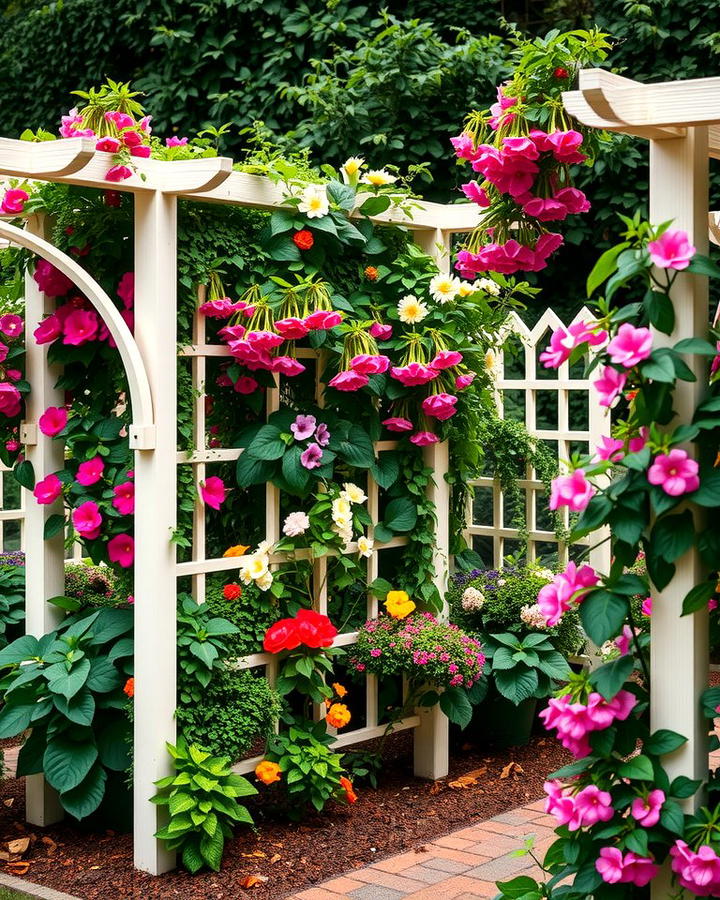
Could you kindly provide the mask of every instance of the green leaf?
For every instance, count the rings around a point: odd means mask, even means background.
[[[632,655],[628,654],[602,666],[594,670],[590,676],[590,682],[606,700],[611,700],[622,687],[634,669],[634,660]]]
[[[221,863],[224,846],[224,840],[222,831],[218,828],[212,836],[203,833],[200,843],[200,851],[207,865],[214,871],[219,871]]]
[[[20,485],[31,491],[35,486],[35,476],[32,464],[29,460],[24,460],[17,465],[13,471],[16,481],[20,483]]]
[[[372,196],[365,200],[359,209],[362,214],[369,217],[379,215],[387,210],[391,206],[391,202],[390,198],[384,195]]]
[[[95,711],[95,700],[88,688],[84,688],[69,701],[65,697],[57,695],[54,699],[54,704],[57,710],[65,716],[72,722],[79,725],[90,726],[92,723]]]
[[[685,353],[714,357],[717,353],[716,347],[708,341],[698,338],[687,338],[678,342],[673,348],[677,352],[685,354]]]
[[[609,639],[619,634],[627,614],[628,602],[626,598],[603,589],[589,593],[580,605],[580,616],[583,627],[590,638],[599,646]]]
[[[310,483],[312,477],[310,471],[303,466],[300,460],[303,448],[297,445],[293,445],[285,454],[282,461],[282,473],[288,487],[294,492],[300,494],[304,493],[307,489]]]
[[[377,460],[370,466],[370,473],[381,489],[387,490],[396,482],[399,475],[400,467],[398,455],[396,451],[384,451],[379,454]]]
[[[512,898],[515,900],[521,900],[529,893],[538,890],[538,885],[536,881],[528,876],[519,876],[509,881],[496,883],[497,888],[502,892],[503,897]]]
[[[32,635],[23,635],[11,643],[0,652],[0,668],[19,663],[37,656],[39,643],[36,637]]]
[[[664,292],[651,290],[646,294],[645,301],[645,305],[650,323],[660,331],[666,334],[670,334],[674,328],[675,322],[675,311],[670,297]]]
[[[681,799],[686,799],[694,795],[702,784],[702,780],[693,780],[685,776],[677,776],[671,784],[669,792],[671,797]]]
[[[693,546],[695,538],[695,532],[692,512],[688,509],[679,514],[665,516],[658,520],[652,529],[651,538],[655,553],[669,562],[673,562],[679,558]]]
[[[649,359],[641,364],[640,369],[643,376],[654,381],[664,383],[672,383],[675,379],[675,369],[672,358],[669,351],[664,347],[659,350],[655,350]]]
[[[618,766],[618,776],[632,780],[641,780],[654,781],[654,776],[653,767],[649,757],[642,755],[638,755],[623,763]]]
[[[72,740],[64,734],[55,736],[48,742],[43,761],[44,773],[49,783],[60,792],[72,790],[80,784],[90,771],[98,756],[97,746],[89,741],[81,742]]]
[[[246,488],[255,484],[263,484],[272,478],[276,468],[272,462],[265,460],[254,459],[247,454],[247,452],[243,452],[238,459],[236,466],[236,477],[237,483],[240,488]]]
[[[587,279],[587,293],[588,297],[617,269],[617,258],[626,248],[630,246],[629,242],[624,242],[609,249],[602,254],[595,264]]]
[[[685,828],[685,819],[682,809],[678,803],[670,799],[666,799],[661,811],[660,824],[672,833],[681,837],[684,836]]]
[[[287,448],[286,443],[280,439],[281,432],[279,428],[273,425],[269,424],[262,427],[245,451],[248,456],[254,459],[261,460],[276,460],[283,456]]]
[[[537,689],[539,682],[537,670],[518,667],[510,671],[498,671],[494,674],[497,690],[514,704],[518,705],[524,700],[532,696]]]
[[[463,729],[469,724],[472,718],[473,710],[472,706],[465,690],[461,688],[447,688],[440,696],[440,708],[452,723],[457,724]]]
[[[183,845],[182,862],[185,867],[191,874],[195,874],[203,868],[204,864],[203,858],[195,841],[189,841]]]
[[[391,501],[386,508],[383,523],[385,527],[394,532],[407,532],[413,529],[417,521],[417,504],[407,497],[399,497]]]
[[[45,674],[48,679],[48,688],[55,693],[61,694],[69,700],[81,689],[86,682],[90,671],[90,662],[88,658],[84,657],[74,664],[68,673],[65,663],[54,664],[47,669]]]
[[[688,615],[706,607],[707,603],[715,593],[716,580],[704,582],[695,586],[688,592],[683,601],[682,611],[682,615]]]
[[[673,752],[683,745],[687,742],[687,738],[673,731],[666,729],[659,729],[650,736],[644,743],[643,748],[645,752],[654,754],[660,756]]]
[[[338,442],[337,452],[349,465],[361,468],[370,468],[375,461],[374,447],[369,435],[362,426],[352,425],[346,439]]]
[[[327,192],[331,200],[343,209],[349,212],[353,209],[355,201],[356,191],[352,186],[344,184],[335,180],[331,180],[327,185]]]
[[[114,771],[123,772],[129,767],[132,761],[131,756],[131,749],[132,727],[125,716],[111,719],[103,728],[96,732],[96,741],[100,760],[104,766]]]
[[[191,795],[184,793],[179,793],[170,796],[169,801],[169,809],[171,817],[196,807],[197,801]]]
[[[61,514],[53,514],[45,521],[43,531],[43,537],[46,541],[51,538],[56,534],[61,531],[65,524],[65,517]]]
[[[290,231],[293,227],[295,220],[294,212],[283,209],[274,211],[270,218],[270,232],[272,236],[284,233]]]
[[[713,468],[709,469],[703,467],[700,474],[700,486],[698,490],[688,495],[687,499],[702,506],[709,507],[715,507],[720,506],[720,469]]]
[[[625,844],[626,848],[644,857],[648,857],[648,840],[647,831],[642,828],[635,828],[625,837]]]
[[[720,276],[720,268],[707,256],[700,254],[695,254],[691,260],[689,265],[685,271],[716,278]]]
[[[36,708],[35,704],[6,704],[0,713],[0,738],[6,738],[13,737],[25,731],[29,726]]]
[[[107,776],[105,771],[100,763],[96,763],[81,784],[74,788],[60,794],[60,801],[64,809],[78,819],[82,819],[96,811],[102,801],[104,795]]]

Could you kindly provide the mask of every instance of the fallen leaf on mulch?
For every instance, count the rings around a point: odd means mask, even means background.
[[[30,867],[30,862],[10,862],[6,864],[6,868],[16,875],[23,875],[27,873]]]
[[[13,797],[12,797],[7,799],[3,800],[3,805],[7,807],[8,808],[12,807],[15,798]]]
[[[48,836],[42,836],[41,840],[43,844],[45,844],[47,848],[47,852],[48,856],[52,856],[57,849],[58,845],[53,839]]]
[[[17,855],[22,855],[28,850],[30,843],[30,836],[9,841],[7,846],[10,854]]]
[[[431,785],[429,793],[432,795],[437,795],[443,788],[445,786],[443,782],[439,781],[436,781]]]
[[[269,865],[273,865],[282,859],[281,855],[279,854],[274,854],[269,860]]]
[[[268,855],[262,851],[257,850],[250,853],[242,853],[241,856],[245,858],[264,858]]]
[[[246,876],[241,882],[241,887],[244,889],[249,889],[266,882],[269,880],[267,876],[263,876],[258,874]]]
[[[512,775],[516,781],[518,776],[525,774],[524,770],[521,765],[511,760],[503,769],[500,776],[501,779],[507,779]]]
[[[487,773],[487,766],[474,770],[461,776],[456,780],[449,782],[449,787],[455,789],[464,789],[476,784],[479,778],[483,775]]]

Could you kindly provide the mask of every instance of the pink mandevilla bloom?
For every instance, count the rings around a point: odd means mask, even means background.
[[[652,351],[652,335],[649,329],[644,327],[636,328],[631,324],[626,322],[621,325],[616,336],[608,344],[607,350],[613,363],[621,365],[627,368],[632,368],[649,357]]]
[[[622,657],[628,654],[632,640],[633,633],[629,625],[625,624],[620,635],[615,639],[614,644],[618,649]]]
[[[644,599],[642,603],[641,610],[642,614],[648,617],[652,616],[653,601],[651,596],[649,596]]]
[[[391,417],[382,421],[382,423],[389,431],[398,432],[408,432],[413,431],[414,427],[411,421],[403,417]]]
[[[342,323],[343,316],[342,312],[334,311],[319,310],[310,314],[303,319],[304,324],[308,330],[328,330]]]
[[[97,456],[89,460],[80,463],[76,477],[76,481],[83,486],[89,486],[96,483],[101,479],[104,469],[104,463],[101,457]]]
[[[259,387],[259,383],[253,378],[249,376],[240,376],[234,384],[234,391],[242,395],[249,395],[255,392]]]
[[[390,371],[391,377],[399,381],[406,387],[425,384],[437,377],[438,373],[434,368],[420,363],[414,362],[402,367],[392,367]]]
[[[458,375],[455,380],[455,386],[456,390],[463,390],[470,386],[473,382],[476,376],[474,372]]]
[[[636,797],[631,804],[631,814],[635,820],[639,822],[643,827],[650,828],[657,824],[660,818],[661,809],[666,799],[665,793],[660,788],[649,792],[646,798],[640,797]]]
[[[578,568],[574,562],[569,562],[564,572],[555,575],[550,583],[542,587],[538,594],[537,601],[543,615],[546,619],[547,625],[551,627],[557,624],[565,613],[571,608],[571,601],[579,603],[583,600],[589,589],[599,583],[599,577],[593,568],[586,564]]]
[[[592,347],[598,347],[607,340],[607,333],[604,329],[596,333],[589,328],[592,323],[584,322],[578,322],[570,325],[567,329],[561,326],[555,330],[551,336],[548,348],[541,353],[539,357],[545,368],[557,368],[568,359],[575,348],[587,342]]]
[[[409,441],[417,446],[427,446],[439,442],[439,438],[435,433],[427,431],[420,431],[410,436]]]
[[[0,317],[0,332],[8,337],[13,338],[18,336],[23,332],[24,324],[23,319],[19,316],[15,314],[5,314]]]
[[[575,804],[575,816],[569,827],[571,831],[586,826],[592,826],[600,822],[607,822],[613,817],[612,796],[607,792],[602,790],[595,785],[589,785],[576,794],[574,798]]]
[[[39,504],[46,505],[54,502],[62,495],[62,483],[56,474],[50,474],[36,484],[33,490],[33,494]]]
[[[126,166],[122,165],[115,165],[108,170],[105,176],[105,180],[115,183],[126,180],[132,176],[132,170]]]
[[[595,487],[586,479],[584,469],[576,469],[569,475],[556,477],[551,484],[551,495],[549,506],[550,510],[556,510],[562,506],[566,506],[573,511],[581,511],[586,508],[595,492]]]
[[[392,335],[393,329],[391,325],[378,322],[374,322],[371,326],[369,330],[370,335],[378,340],[382,341],[389,340]]]
[[[462,361],[463,357],[461,353],[457,351],[442,350],[438,352],[430,363],[431,367],[439,371],[459,365]]]
[[[87,343],[93,340],[97,337],[99,325],[98,315],[93,311],[79,309],[70,314],[65,320],[63,324],[64,333],[63,344],[77,346]]]
[[[361,354],[352,358],[350,362],[350,366],[355,373],[368,375],[373,374],[377,374],[386,372],[390,364],[390,358],[384,355],[380,355]]]
[[[33,277],[41,291],[50,297],[57,297],[62,296],[70,291],[73,287],[73,282],[51,263],[45,260],[38,260],[34,269]]]
[[[108,543],[108,557],[113,562],[117,562],[122,568],[129,568],[132,564],[134,560],[134,541],[133,537],[127,534],[120,534],[113,537]]]
[[[226,498],[226,489],[223,480],[216,476],[212,476],[200,483],[200,490],[201,496],[205,505],[213,509],[218,510]]]
[[[166,147],[170,148],[175,147],[184,146],[188,144],[188,138],[184,137],[180,138],[176,136],[172,136],[165,139]]]
[[[671,268],[677,270],[686,269],[696,252],[696,248],[690,244],[688,234],[681,230],[666,230],[660,237],[648,244],[648,249],[652,263],[661,268]]]
[[[109,136],[101,138],[96,142],[96,150],[103,152],[117,153],[121,146],[121,142],[116,138]]]
[[[287,377],[293,377],[298,375],[305,371],[305,366],[301,364],[298,360],[288,356],[277,356],[272,363],[272,371],[281,373]]]
[[[135,499],[135,489],[132,481],[126,481],[114,487],[113,492],[115,496],[112,501],[112,505],[123,515],[131,515],[134,513]]]
[[[18,188],[11,188],[6,191],[0,204],[0,212],[7,215],[14,215],[22,213],[25,202],[30,198],[27,192]]]
[[[294,340],[304,338],[308,333],[309,329],[303,320],[296,317],[290,317],[274,322],[274,329],[286,340]]]
[[[369,376],[352,370],[338,372],[328,383],[329,386],[341,391],[356,391],[364,387],[369,383]]]
[[[94,501],[86,501],[72,511],[72,520],[74,528],[82,537],[93,540],[99,536],[102,519],[98,506]]]
[[[21,410],[21,396],[18,390],[14,385],[7,382],[0,382],[0,413],[11,418],[19,414]]]
[[[48,407],[38,420],[38,424],[41,432],[47,436],[57,436],[65,427],[68,420],[68,413],[66,409],[61,407]]]
[[[671,496],[678,496],[698,490],[700,483],[698,474],[699,468],[698,463],[694,460],[689,458],[686,451],[678,448],[672,448],[668,454],[658,454],[648,471],[648,480],[651,484],[660,486],[664,492]]]
[[[57,316],[51,315],[42,320],[33,333],[36,343],[39,345],[52,342],[62,335],[62,326]]]
[[[315,442],[309,444],[306,450],[301,454],[300,459],[301,464],[307,469],[312,470],[321,466],[323,455],[323,449]]]
[[[489,207],[491,202],[485,190],[475,179],[471,181],[461,185],[461,189],[467,198],[483,208]]]
[[[600,377],[592,383],[600,395],[599,405],[610,408],[618,396],[622,393],[627,381],[627,375],[610,366],[604,366]]]
[[[619,439],[614,439],[607,436],[603,436],[600,443],[596,447],[596,457],[598,460],[616,462],[623,458],[624,454],[624,442]]]
[[[443,392],[427,397],[422,403],[422,410],[428,416],[444,421],[452,417],[456,412],[457,397]]]
[[[312,437],[316,429],[317,421],[315,417],[311,415],[304,415],[300,414],[290,426],[290,430],[293,434],[296,441],[301,441]]]

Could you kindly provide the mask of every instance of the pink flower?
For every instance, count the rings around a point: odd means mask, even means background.
[[[11,188],[6,191],[0,204],[0,212],[4,214],[10,215],[22,213],[25,202],[30,198],[27,192],[18,188]]]
[[[108,170],[105,176],[105,180],[112,182],[119,182],[132,177],[132,170],[124,165],[115,165]]]
[[[300,339],[304,337],[308,334],[308,327],[303,320],[295,317],[290,317],[285,319],[279,320],[274,323],[275,330],[286,340]]]
[[[108,556],[111,562],[115,562],[124,568],[129,568],[132,564],[134,560],[134,541],[131,535],[125,534],[120,534],[113,537],[108,543]]]
[[[315,434],[315,441],[320,447],[324,447],[329,444],[331,435],[327,426],[325,423],[320,423],[317,427]]]
[[[462,361],[463,357],[461,353],[457,351],[442,350],[438,352],[430,363],[430,367],[439,371],[459,365]]]
[[[371,326],[369,330],[370,335],[378,340],[383,341],[389,340],[392,336],[393,329],[391,325],[378,322],[374,322]]]
[[[97,314],[91,310],[78,309],[68,315],[63,324],[64,335],[63,340],[63,344],[78,346],[94,340],[98,335],[99,322]]]
[[[41,432],[47,436],[56,436],[64,429],[67,424],[68,418],[68,413],[66,409],[61,407],[48,407],[38,420],[38,424]]]
[[[144,158],[150,158],[151,154],[151,147],[143,144],[133,146],[130,150],[131,157]]]
[[[125,309],[132,309],[134,302],[135,285],[134,272],[128,271],[123,274],[118,285],[116,292],[123,302]]]
[[[639,797],[635,798],[631,805],[631,815],[644,827],[648,828],[652,827],[658,823],[662,806],[666,798],[665,793],[661,790],[657,789],[649,792],[647,798]]]
[[[568,164],[579,163],[584,161],[588,157],[577,151],[583,141],[583,135],[573,129],[565,132],[559,131],[551,133],[547,136],[547,141],[548,147],[552,152],[556,160]]]
[[[178,138],[177,136],[172,136],[165,139],[166,147],[170,148],[174,147],[183,146],[187,145],[188,141],[187,137]]]
[[[95,484],[101,479],[104,469],[104,463],[101,457],[97,456],[89,460],[80,463],[76,477],[76,481],[81,485],[88,486]]]
[[[467,198],[483,208],[486,208],[490,206],[490,200],[486,192],[475,179],[467,183],[461,185],[461,189]]]
[[[456,390],[463,390],[470,386],[473,382],[476,376],[474,372],[458,375],[455,380],[455,386]]]
[[[615,462],[623,458],[624,454],[624,441],[606,436],[603,436],[600,443],[596,447],[596,457],[598,460]]]
[[[298,415],[295,420],[290,426],[290,430],[294,435],[296,441],[301,441],[306,439],[312,437],[315,432],[317,421],[315,417],[311,415]]]
[[[539,159],[539,152],[533,141],[527,137],[506,137],[502,139],[503,143],[502,153],[505,158],[521,158],[525,160],[533,161]]]
[[[669,852],[672,859],[672,869],[678,876],[679,884],[697,896],[715,896],[720,888],[720,860],[712,847],[702,844],[695,853],[684,841],[677,840]]]
[[[402,417],[390,417],[390,418],[383,420],[382,423],[389,431],[398,432],[407,432],[412,431],[414,427],[411,421]]]
[[[560,221],[565,219],[568,213],[566,206],[561,202],[554,198],[546,197],[532,197],[522,205],[523,212],[539,221]]]
[[[477,154],[474,146],[472,137],[468,134],[464,132],[456,137],[449,138],[454,148],[457,157],[466,160],[473,160]]]
[[[5,447],[8,452],[13,453],[20,449],[20,443],[14,439],[10,439],[5,442]]]
[[[624,857],[624,869],[623,876],[621,880],[624,883],[631,883],[639,887],[643,887],[656,877],[659,871],[659,866],[654,863],[652,859],[646,857],[642,857],[630,850]]]
[[[629,625],[623,625],[622,633],[615,639],[614,643],[620,652],[620,656],[625,656],[629,651],[633,635],[632,631]]]
[[[443,392],[428,396],[422,403],[422,409],[425,414],[440,421],[444,421],[452,417],[456,412],[457,397]]]
[[[203,315],[207,317],[222,319],[226,319],[237,310],[231,299],[227,297],[222,297],[204,303],[199,306],[199,312]]]
[[[135,498],[134,490],[135,491],[134,485],[132,481],[127,481],[118,485],[113,488],[114,497],[111,504],[123,515],[132,515],[134,512]]]
[[[287,377],[293,377],[305,371],[305,367],[299,361],[288,356],[277,356],[272,363],[272,371],[281,373]]]
[[[605,366],[602,371],[601,376],[592,383],[600,395],[599,402],[600,406],[611,407],[615,400],[622,392],[627,381],[627,375],[610,366]]]
[[[40,345],[54,341],[62,334],[62,327],[59,319],[55,315],[51,315],[42,320],[33,333],[36,343]]]
[[[62,483],[56,474],[50,474],[36,484],[33,490],[33,494],[39,504],[45,505],[55,502],[62,494]]]
[[[621,325],[616,336],[608,344],[607,350],[613,363],[622,365],[626,368],[631,368],[649,357],[652,351],[652,335],[649,329],[644,327],[637,328],[626,322]]]
[[[19,414],[21,410],[21,395],[16,387],[8,382],[0,382],[0,414],[5,416],[11,418]]]
[[[6,369],[6,375],[9,380],[14,382],[18,381],[22,379],[22,373],[20,370],[12,369]]]
[[[134,118],[129,114],[118,111],[107,111],[104,116],[106,120],[113,123],[119,131],[121,131],[126,128],[133,128],[136,124]]]
[[[629,453],[636,453],[641,451],[646,446],[649,435],[649,430],[647,426],[642,426],[639,430],[638,436],[629,439],[628,444]]]
[[[311,470],[320,467],[322,461],[323,453],[322,448],[315,442],[309,444],[306,450],[301,454],[300,461],[305,468]]]
[[[96,151],[116,153],[120,150],[121,143],[119,139],[109,136],[101,138],[96,142]]]
[[[642,614],[648,617],[652,616],[652,609],[653,601],[651,596],[649,596],[644,599],[642,603],[641,610]]]
[[[70,291],[73,287],[72,281],[53,265],[45,260],[37,260],[33,276],[41,291],[50,297],[57,297],[62,296]]]
[[[439,442],[439,437],[434,433],[427,431],[420,431],[410,436],[409,441],[417,446],[427,446]]]
[[[403,367],[392,367],[390,371],[391,377],[399,381],[406,387],[425,384],[437,377],[437,371],[431,367],[417,362],[413,362]]]
[[[224,483],[222,479],[216,476],[212,476],[200,483],[200,493],[205,505],[213,509],[218,510],[226,497],[226,491]]]
[[[328,382],[329,386],[341,391],[356,391],[366,386],[369,382],[368,375],[359,373],[351,370],[342,371],[337,374]]]
[[[259,387],[259,383],[253,378],[249,376],[240,376],[233,385],[235,392],[245,395],[249,395],[255,392]]]
[[[280,335],[267,331],[249,331],[245,336],[245,340],[252,348],[266,351],[270,351],[281,345],[285,341]],[[239,326],[232,326],[231,327],[236,328]]]
[[[23,333],[24,324],[23,319],[19,316],[15,314],[5,314],[0,317],[0,332],[8,337],[13,338],[18,336]]]
[[[312,330],[328,330],[340,324],[343,317],[342,313],[335,311],[318,310],[305,317],[303,321],[307,329]]]
[[[563,506],[567,506],[573,511],[579,512],[585,509],[596,491],[586,478],[583,469],[576,469],[569,475],[556,477],[551,484],[551,495],[549,506],[550,510],[556,510]]]
[[[620,882],[623,878],[624,872],[624,861],[622,853],[617,847],[604,847],[599,851],[599,856],[595,864],[596,868],[606,883],[613,884]]]
[[[99,535],[102,522],[102,517],[96,503],[92,501],[86,501],[72,511],[72,520],[75,530],[83,537],[92,540],[96,539]]]
[[[62,138],[83,137],[95,137],[93,129],[84,129],[80,128],[82,121],[82,117],[77,114],[77,109],[72,109],[67,116],[61,116],[61,126],[58,132]]]
[[[142,117],[137,126],[148,135],[152,134],[152,126],[151,128],[150,123],[154,117],[151,115],[147,115]]]
[[[552,582],[542,587],[538,593],[537,602],[543,615],[546,619],[547,625],[551,627],[557,624],[565,613],[571,608],[571,602],[581,603],[589,589],[599,582],[599,577],[592,567],[588,565],[584,565],[578,568],[574,562],[569,562],[564,572],[554,575]]]
[[[600,822],[607,822],[613,817],[612,798],[608,792],[600,790],[596,785],[589,785],[580,791],[575,797],[575,815],[574,822],[569,826],[570,830],[575,830],[579,827],[592,826]],[[575,828],[572,827],[575,822]]]
[[[390,362],[389,356],[381,355],[360,354],[352,358],[349,366],[357,373],[366,375],[384,373],[388,369]]]
[[[0,343],[0,362],[4,362],[6,360],[9,350],[8,346],[1,342]]]
[[[700,484],[698,473],[699,467],[696,461],[689,458],[687,452],[681,449],[674,448],[667,454],[658,454],[648,471],[648,481],[654,485],[660,485],[664,492],[671,496],[677,496],[697,490]]]
[[[679,270],[686,269],[696,252],[696,248],[690,244],[688,234],[680,230],[667,230],[658,238],[647,245],[651,260],[657,267]]]
[[[540,354],[539,359],[543,364],[545,368],[552,368],[556,369],[569,358],[573,350],[586,342],[592,347],[596,347],[602,344],[607,338],[607,332],[603,330],[596,333],[590,329],[592,323],[584,322],[571,324],[567,329],[562,326],[556,329],[551,336],[550,343],[547,349]]]
[[[568,214],[576,214],[583,213],[589,210],[591,206],[585,195],[581,190],[571,187],[567,187],[555,192],[554,199],[564,204],[567,210]]]

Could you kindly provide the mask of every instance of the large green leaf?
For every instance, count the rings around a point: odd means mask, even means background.
[[[82,742],[72,740],[64,733],[55,736],[48,742],[43,761],[43,769],[48,782],[59,791],[69,791],[78,786],[89,773],[98,756],[98,750],[94,743],[89,740]]]
[[[632,655],[626,655],[599,667],[593,671],[590,677],[590,682],[605,699],[610,700],[616,695],[632,672],[634,667],[634,659]]]
[[[289,488],[294,492],[300,494],[304,493],[307,489],[310,483],[312,476],[310,471],[303,466],[300,460],[303,450],[302,446],[294,445],[284,455],[282,461],[282,474]]]
[[[611,248],[603,253],[599,258],[595,264],[587,279],[587,293],[588,297],[612,274],[616,271],[618,256],[629,246],[629,242],[624,242]]]
[[[349,431],[347,439],[340,441],[337,447],[338,454],[350,465],[359,468],[370,468],[375,462],[374,446],[367,432],[361,426],[353,425]]]
[[[705,507],[716,507],[720,506],[720,469],[708,469],[704,468],[701,470],[700,487],[697,491],[687,496],[689,500]]]
[[[106,772],[98,761],[91,769],[83,781],[76,788],[60,793],[60,801],[64,809],[78,819],[82,819],[96,811],[103,799],[107,777]]]
[[[19,663],[37,656],[39,643],[36,637],[28,634],[18,638],[3,649],[0,653],[0,668],[13,664]]]
[[[659,729],[652,734],[644,743],[643,748],[645,752],[657,755],[664,755],[673,752],[683,745],[687,742],[687,738],[680,734],[671,730],[665,729]]]
[[[410,498],[400,497],[391,501],[386,508],[384,518],[384,525],[393,532],[408,532],[414,527],[417,521],[417,506]]]
[[[72,722],[79,725],[88,726],[92,724],[95,711],[95,701],[91,691],[86,687],[78,692],[69,702],[64,696],[56,695],[54,699],[54,704],[58,711]]]
[[[237,483],[240,488],[246,488],[252,485],[264,483],[270,479],[275,471],[275,466],[272,461],[256,459],[248,455],[247,451],[242,453],[238,459],[236,466],[236,477]]]
[[[286,442],[280,439],[281,431],[276,425],[268,424],[262,427],[244,453],[250,457],[259,460],[276,460],[283,456],[287,448]]]
[[[658,520],[652,529],[651,542],[657,555],[672,563],[684,554],[693,545],[695,538],[695,532],[692,512],[687,508],[683,513],[667,515]]]
[[[396,451],[380,452],[377,460],[370,468],[370,473],[380,487],[385,490],[389,489],[397,480],[400,468],[398,456]]]
[[[125,716],[111,718],[106,725],[97,731],[96,736],[99,758],[103,765],[114,771],[125,771],[131,763],[131,742],[132,732],[130,724]]]
[[[653,767],[651,762],[647,756],[639,755],[623,763],[618,768],[618,775],[623,778],[627,778],[631,780],[642,780],[653,781],[654,777]]]
[[[598,590],[590,593],[583,601],[580,606],[580,615],[583,627],[590,638],[599,646],[609,639],[620,633],[628,608],[628,602],[626,598],[606,590]]]
[[[537,689],[539,683],[538,674],[535,669],[522,669],[518,667],[511,671],[495,671],[495,682],[499,692],[516,705],[532,696]]]
[[[219,871],[221,863],[224,846],[224,838],[221,830],[218,827],[212,836],[203,833],[200,844],[200,851],[208,867],[215,871]]]
[[[17,465],[14,470],[14,477],[20,484],[28,490],[32,490],[35,486],[35,476],[32,463],[28,460],[24,460]]]
[[[45,671],[45,675],[48,680],[48,687],[52,692],[61,694],[69,700],[81,689],[86,682],[90,672],[90,660],[86,656],[72,665],[69,672],[65,663],[57,663],[51,666]]]
[[[13,737],[25,731],[30,724],[35,708],[35,704],[6,704],[0,713],[0,739]]]
[[[111,691],[120,686],[121,680],[120,676],[114,665],[105,657],[99,657],[92,660],[89,675],[85,686],[96,693],[106,693]]]
[[[464,729],[471,721],[473,712],[472,705],[467,695],[467,691],[463,688],[449,688],[440,695],[440,708],[450,721]]]

